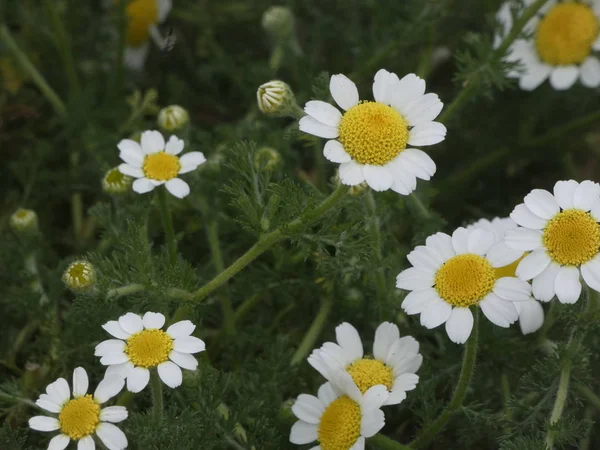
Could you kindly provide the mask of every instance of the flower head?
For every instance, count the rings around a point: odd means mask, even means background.
[[[532,280],[533,296],[541,301],[549,301],[556,295],[561,303],[575,303],[580,296],[582,288],[580,280],[580,274],[588,286],[600,292],[600,185],[591,181],[577,182],[573,180],[557,182],[554,187],[554,194],[542,189],[535,189],[524,198],[524,203],[517,205],[510,216],[520,227],[506,232],[505,243],[508,248],[523,252],[532,252],[520,261],[516,270],[516,275],[523,280]]]
[[[105,340],[95,347],[95,355],[101,357],[100,363],[107,366],[106,377],[116,374],[127,379],[127,389],[132,392],[139,392],[145,388],[149,381],[150,369],[156,368],[161,379],[166,385],[172,388],[178,387],[182,382],[182,373],[181,368],[192,370],[197,368],[198,362],[191,354],[205,351],[205,345],[203,341],[191,335],[195,328],[194,324],[188,320],[178,322],[168,327],[165,332],[161,329],[165,323],[165,318],[161,313],[146,312],[143,317],[133,313],[128,313],[122,316],[116,321],[110,321],[101,326],[116,339]]]
[[[294,32],[294,16],[292,12],[289,8],[282,6],[272,6],[266,10],[263,14],[261,22],[263,29],[275,38],[278,39],[286,39],[291,37]]]
[[[160,129],[167,131],[175,131],[183,128],[189,123],[189,115],[186,109],[178,105],[171,105],[162,109],[161,109],[158,115],[157,122]]]
[[[33,233],[37,232],[38,228],[38,219],[37,215],[35,211],[29,209],[19,208],[11,215],[10,220],[10,225],[12,229],[15,233],[22,234]]]
[[[122,174],[117,166],[107,171],[102,180],[102,187],[105,192],[111,195],[119,195],[130,191],[132,183],[132,178],[127,175]]]
[[[327,379],[331,381],[335,379],[336,371],[346,371],[363,394],[372,387],[378,385],[384,385],[389,393],[384,405],[398,404],[406,398],[406,391],[414,390],[420,378],[415,374],[422,362],[422,357],[419,353],[419,344],[413,337],[407,336],[401,338],[397,325],[385,321],[377,329],[373,346],[373,357],[365,357],[361,339],[356,329],[348,323],[344,323],[336,327],[336,333],[337,343],[327,342],[319,349],[314,350],[308,359],[309,363]]]
[[[137,178],[133,184],[133,190],[138,193],[146,193],[163,184],[171,194],[179,198],[187,196],[190,191],[189,185],[177,176],[194,170],[207,160],[202,152],[190,152],[180,157],[178,155],[183,151],[184,141],[172,135],[166,145],[163,135],[157,131],[144,131],[141,137],[141,143],[128,139],[121,140],[118,145],[120,152],[119,157],[126,162],[118,167],[121,173]]]
[[[314,448],[325,450],[363,450],[365,446],[365,439],[373,436],[385,425],[384,415],[380,408],[384,403],[387,397],[387,389],[381,385],[371,387],[363,395],[346,372],[337,372],[335,383],[329,382],[324,384],[319,388],[317,397],[305,394],[300,395],[292,408],[293,412],[299,420],[293,425],[290,435],[290,442],[300,445],[318,441],[320,445]]]
[[[77,367],[73,373],[72,399],[69,389],[69,384],[64,378],[60,378],[46,387],[46,394],[41,394],[36,403],[39,407],[53,414],[57,414],[58,418],[46,416],[34,416],[29,421],[29,425],[33,430],[49,432],[57,430],[61,433],[51,439],[47,450],[62,450],[67,447],[71,440],[78,441],[78,449],[95,449],[95,444],[92,436],[96,435],[109,450],[124,450],[128,444],[126,436],[118,427],[112,424],[125,420],[128,416],[127,409],[123,406],[112,406],[101,408],[102,404],[118,394],[124,386],[124,380],[120,377],[115,376],[106,378],[100,382],[93,395],[87,393],[89,384],[87,372],[81,367]]]
[[[289,85],[283,81],[277,80],[272,80],[260,86],[257,91],[257,103],[261,112],[266,115],[276,117],[280,117],[293,116],[295,112],[299,108],[296,103],[295,96]]]
[[[96,272],[93,265],[89,261],[79,260],[70,264],[63,274],[63,281],[68,288],[74,292],[79,293],[89,292],[95,285],[96,281]]]
[[[557,90],[564,90],[569,88],[579,79],[585,87],[600,87],[600,62],[593,52],[600,50],[600,2],[593,0],[585,0],[578,2],[560,2],[556,0],[549,0],[543,7],[525,26],[525,31],[529,37],[524,39],[517,39],[511,46],[507,61],[520,63],[525,71],[514,70],[509,73],[509,77],[518,78],[521,89],[533,90],[548,78],[553,88]],[[503,33],[495,38],[497,47],[513,25],[509,1],[499,9],[498,18],[503,26]],[[525,0],[526,7],[534,0]]]
[[[407,195],[416,189],[416,177],[428,181],[436,170],[435,164],[426,153],[408,146],[433,145],[444,140],[446,133],[444,125],[433,121],[444,107],[435,93],[425,94],[425,81],[412,73],[401,79],[395,74],[382,69],[375,76],[373,87],[374,101],[360,101],[356,85],[343,74],[331,76],[330,85],[331,95],[344,113],[328,103],[321,101],[309,101],[304,109],[308,115],[302,118],[299,124],[300,130],[313,135],[329,139],[324,148],[324,156],[330,161],[341,164],[339,170],[341,183],[352,186],[366,181],[372,189],[379,191],[391,189],[403,195]]]
[[[398,288],[411,291],[403,301],[402,307],[407,314],[420,314],[420,324],[430,329],[445,323],[446,332],[453,342],[464,343],[471,334],[474,319],[470,307],[480,307],[485,316],[493,323],[502,327],[507,327],[518,319],[518,312],[513,302],[530,300],[531,288],[528,283],[517,278],[504,276],[498,278],[495,269],[503,267],[505,263],[494,247],[496,239],[493,233],[479,228],[469,230],[462,227],[455,230],[451,236],[441,232],[428,237],[425,246],[417,246],[407,257],[414,267],[405,270],[398,275],[396,284]]]

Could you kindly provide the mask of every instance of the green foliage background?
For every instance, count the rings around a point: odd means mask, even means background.
[[[447,122],[447,140],[427,150],[439,168],[431,182],[419,182],[415,199],[390,192],[350,196],[314,225],[296,229],[202,302],[188,302],[186,313],[208,345],[195,374],[186,371],[182,387],[166,391],[164,422],[156,425],[149,416],[151,401],[148,388],[129,403],[130,417],[122,426],[133,449],[293,449],[287,438],[293,419],[287,401],[304,392],[313,394],[324,380],[303,360],[295,366],[289,364],[322,304],[332,305],[316,344],[334,338],[334,326],[346,320],[359,329],[368,349],[375,329],[384,319],[398,324],[402,333],[418,339],[424,359],[418,386],[401,405],[386,408],[385,434],[407,443],[446,406],[459,373],[463,347],[450,342],[443,329],[427,330],[400,312],[402,295],[394,286],[395,277],[406,265],[405,254],[435,231],[448,231],[483,217],[506,216],[533,187],[550,189],[558,179],[596,179],[598,168],[598,92],[577,85],[566,92],[555,92],[546,84],[528,94],[504,77],[505,64],[493,53],[494,16],[499,0],[291,0],[280,3],[293,10],[300,53],[285,52],[277,71],[268,65],[274,43],[260,26],[263,12],[275,3],[265,0],[176,0],[162,32],[172,28],[177,43],[169,53],[153,47],[142,73],[127,72],[119,61],[120,31],[125,23],[122,8],[81,0],[1,0],[0,20],[67,107],[64,116],[57,113],[1,42],[0,55],[25,82],[18,90],[10,89],[7,71],[2,72],[0,91],[0,308],[0,450],[46,449],[48,436],[27,430],[27,419],[36,413],[31,404],[47,384],[82,364],[97,384],[105,371],[93,354],[94,345],[108,337],[99,325],[128,311],[173,313],[185,300],[172,293],[174,288],[192,293],[219,272],[213,245],[217,236],[225,267],[234,261],[264,234],[308,213],[333,190],[334,165],[322,159],[322,141],[299,133],[293,119],[268,119],[258,112],[255,95],[258,85],[275,78],[290,84],[300,104],[315,98],[328,100],[328,74],[345,73],[357,83],[362,96],[370,98],[373,75],[382,67],[402,75],[413,71],[426,78],[428,92],[436,92],[447,106],[467,88],[470,96]],[[572,377],[566,411],[555,428],[557,449],[598,448],[598,408],[583,391],[600,392],[598,313],[583,312],[581,299],[575,306],[553,305],[555,320],[539,332],[523,337],[517,325],[505,331],[482,320],[478,362],[466,401],[429,449],[542,449],[561,368],[572,360]],[[167,256],[159,213],[152,195],[129,194],[115,199],[102,192],[100,181],[106,170],[119,164],[116,142],[134,133],[156,127],[156,106],[179,104],[190,110],[191,126],[185,133],[186,149],[204,152],[209,162],[185,177],[193,191],[184,201],[171,199],[180,258],[174,265]],[[61,276],[70,261],[85,256],[99,271],[95,294],[74,296],[62,285]],[[40,221],[40,235],[25,239],[12,233],[7,220],[18,206],[36,210]],[[51,302],[41,307],[23,258],[37,251],[41,282]],[[272,171],[255,162],[257,148],[271,146],[280,153],[283,162]],[[226,296],[236,311],[236,335],[224,332],[220,303]],[[566,355],[565,344],[573,330],[588,336],[574,354]],[[110,290],[135,283],[143,284],[146,290],[125,296],[109,295]],[[73,222],[73,196],[79,196],[84,213],[81,227]]]

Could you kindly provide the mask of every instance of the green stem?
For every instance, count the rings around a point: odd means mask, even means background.
[[[380,303],[385,300],[386,294],[386,289],[385,276],[382,265],[382,241],[381,236],[379,215],[377,214],[375,198],[370,190],[365,196],[367,206],[371,216],[370,225],[377,268],[375,271],[376,283],[376,289],[378,302]]]
[[[495,52],[499,56],[503,56],[510,46],[517,38],[530,19],[534,17],[540,9],[548,0],[537,0],[537,1],[524,10],[522,15],[515,21],[509,33],[502,42]]]
[[[83,200],[80,192],[74,192],[71,196],[71,207],[73,230],[76,245],[79,246],[81,240],[83,224]],[[74,150],[70,154],[69,158],[71,177],[74,182],[79,178],[79,154],[78,150]]]
[[[560,374],[559,385],[554,405],[549,422],[551,426],[557,423],[560,419],[562,415],[568,394],[569,383],[571,371],[571,362],[570,358],[567,358],[564,363]],[[546,448],[549,450],[553,449],[555,436],[554,430],[549,429],[546,436]]]
[[[393,439],[381,434],[377,434],[368,440],[369,443],[375,445],[378,449],[383,450],[410,450],[410,447],[402,444]]]
[[[35,251],[25,258],[25,267],[28,273],[32,275],[35,279],[32,288],[34,291],[40,293],[40,305],[44,305],[48,303],[49,299],[44,289],[41,277],[39,271]]]
[[[591,442],[591,435],[594,430],[594,426],[590,426],[584,436],[580,441],[578,449],[581,450],[589,450]],[[588,406],[585,410],[584,415],[584,420],[590,422],[591,422],[594,416],[595,412],[593,408]]]
[[[5,25],[0,25],[0,41],[2,41],[20,64],[22,68],[29,76],[42,93],[51,104],[57,114],[62,117],[66,117],[66,107],[62,101],[55,92],[48,84],[29,59],[19,48],[8,29]]]
[[[600,411],[600,397],[593,392],[592,390],[585,386],[581,385],[576,385],[576,388],[579,393],[588,401],[588,403],[596,408]]]
[[[163,413],[163,402],[162,383],[158,374],[157,368],[150,371],[150,381],[153,400],[153,406],[152,415],[156,422],[162,421]]]
[[[0,402],[5,401],[13,403],[19,403],[24,404],[39,410],[42,410],[36,403],[26,398],[24,398],[0,392]]]
[[[146,289],[144,285],[140,284],[132,284],[124,286],[117,288],[111,289],[107,292],[106,297],[111,298],[119,297],[139,292],[143,291]]]
[[[445,108],[442,114],[438,116],[437,121],[441,123],[446,123],[455,113],[471,96],[474,92],[479,80],[475,79],[467,80],[464,85],[458,96]]]
[[[323,147],[320,143],[319,140],[315,140],[313,145],[314,155],[313,153],[316,172],[316,182],[315,184],[319,190],[322,189],[325,183],[325,161],[323,155]]]
[[[157,196],[162,220],[165,233],[165,238],[171,264],[176,264],[177,260],[177,245],[174,230],[171,212],[168,205],[168,204],[166,187],[162,186],[157,189]]]
[[[431,217],[431,213],[429,210],[423,203],[419,197],[414,191],[413,193],[411,193],[409,197],[408,197],[414,206],[417,211],[423,216],[423,218],[429,219]]]
[[[409,444],[409,447],[416,449],[423,448],[429,444],[434,439],[435,435],[445,427],[451,417],[462,404],[464,399],[473,373],[476,357],[478,341],[479,313],[479,309],[476,307],[474,315],[474,323],[471,335],[466,344],[463,359],[462,366],[458,382],[452,397],[449,403],[439,416],[419,433],[418,437]]]
[[[306,333],[301,343],[291,360],[291,365],[294,366],[298,364],[309,354],[320,334],[324,326],[333,304],[333,298],[328,295],[323,298],[320,308],[309,329]]]
[[[116,54],[114,82],[113,92],[116,97],[121,93],[123,84],[124,61],[124,57],[126,42],[127,25],[126,6],[126,0],[120,0],[119,5],[119,11],[118,26],[119,32],[118,45]]]
[[[262,295],[254,294],[243,301],[235,311],[235,316],[234,318],[236,323],[243,319],[250,310],[262,299]]]
[[[509,407],[510,393],[510,386],[509,382],[508,377],[504,372],[500,377],[502,391],[504,408],[503,407],[504,413],[504,417],[509,420],[511,419],[511,412]]]

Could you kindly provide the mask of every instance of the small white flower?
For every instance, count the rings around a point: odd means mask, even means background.
[[[363,395],[346,372],[337,372],[335,383],[327,382],[319,388],[317,397],[305,394],[300,395],[292,408],[293,412],[299,420],[293,425],[290,435],[290,442],[301,445],[317,441],[321,444],[310,450],[324,450],[328,449],[345,450],[365,450],[365,438],[371,437],[381,430],[385,424],[384,412],[380,409],[387,397],[387,391],[385,386],[380,385],[372,387]]]
[[[353,186],[365,181],[376,191],[392,190],[406,196],[416,189],[416,177],[428,181],[434,174],[437,166],[425,152],[407,146],[424,146],[436,144],[445,139],[446,129],[444,125],[434,121],[444,106],[435,93],[425,94],[425,81],[414,74],[410,74],[401,79],[395,74],[382,69],[375,75],[373,87],[374,101],[359,101],[359,94],[356,85],[344,75],[333,75],[330,81],[330,93],[344,113],[324,101],[309,101],[304,109],[308,115],[299,120],[299,129],[307,133],[329,139],[324,148],[324,156],[333,163],[340,163],[339,172],[342,184]]]
[[[159,131],[143,131],[141,138],[141,145],[132,139],[124,139],[119,142],[120,158],[126,162],[118,167],[121,173],[137,178],[133,184],[133,190],[140,194],[150,192],[157,186],[164,184],[167,190],[176,197],[182,198],[188,195],[190,191],[189,185],[177,176],[194,170],[207,160],[202,152],[189,152],[180,157],[178,155],[183,151],[184,141],[173,135],[166,144],[163,136]]]
[[[376,330],[373,348],[373,358],[365,358],[361,339],[356,329],[350,323],[344,323],[336,327],[336,333],[337,343],[327,342],[319,349],[314,350],[307,361],[328,380],[332,381],[335,373],[341,370],[350,374],[354,382],[363,394],[372,387],[378,385],[384,385],[389,392],[389,396],[383,405],[391,405],[398,404],[406,398],[406,391],[414,390],[420,378],[416,374],[422,362],[422,357],[419,353],[419,344],[412,336],[401,337],[397,326],[388,322],[383,322]]]
[[[68,383],[64,378],[60,378],[46,387],[46,394],[41,394],[36,403],[39,407],[59,417],[39,416],[32,417],[29,421],[29,425],[33,430],[48,432],[57,430],[61,432],[50,440],[48,450],[62,450],[66,448],[71,440],[78,441],[77,450],[92,450],[96,448],[93,437],[94,433],[109,450],[124,450],[128,444],[126,436],[118,427],[112,424],[125,420],[128,416],[127,408],[120,406],[112,406],[101,408],[102,404],[118,394],[124,386],[124,380],[118,376],[107,377],[98,384],[93,396],[88,393],[88,375],[82,367],[77,367],[73,373],[72,400]]]
[[[430,329],[445,323],[446,332],[453,342],[464,343],[470,336],[474,320],[470,307],[477,305],[491,322],[501,327],[508,327],[518,319],[518,312],[513,302],[530,300],[531,288],[528,283],[514,277],[497,277],[494,269],[505,266],[501,253],[496,250],[494,233],[477,228],[471,230],[460,227],[450,236],[444,233],[438,233],[428,237],[425,246],[417,246],[407,257],[414,267],[405,270],[398,275],[396,287],[411,291],[402,302],[402,309],[409,315],[420,314],[420,324]]]
[[[600,0],[585,0],[573,2],[549,0],[527,24],[524,29],[527,37],[515,40],[509,50],[508,61],[520,63],[524,71],[512,70],[507,76],[519,79],[519,86],[524,90],[533,90],[548,78],[553,88],[557,90],[569,89],[579,79],[583,86],[593,88],[600,86],[600,62],[593,52],[600,50],[600,28],[598,24],[600,17]],[[497,17],[502,26],[502,33],[495,38],[495,47],[499,46],[502,40],[510,31],[513,25],[509,1],[500,8]],[[525,8],[536,0],[524,0]]]
[[[106,371],[106,376],[118,375],[127,379],[127,389],[132,392],[138,393],[145,388],[149,381],[151,368],[156,368],[161,379],[166,385],[172,388],[178,387],[182,382],[182,368],[195,371],[199,362],[191,355],[205,350],[205,342],[191,335],[195,328],[194,324],[188,320],[178,322],[168,327],[166,332],[161,330],[165,322],[165,316],[159,313],[149,312],[144,314],[143,318],[136,314],[130,312],[122,316],[116,321],[110,321],[102,326],[106,331],[117,339],[109,339],[98,344],[95,349],[95,356],[101,357],[100,363],[109,366]]]
[[[507,232],[505,236],[505,243],[508,248],[523,252],[531,252],[519,264],[516,270],[516,275],[523,280],[532,280],[533,296],[541,301],[548,302],[556,295],[561,303],[574,303],[579,299],[582,288],[580,274],[589,287],[600,292],[600,184],[587,180],[580,183],[573,180],[557,182],[554,187],[554,194],[542,189],[535,189],[524,198],[524,203],[517,205],[510,216],[521,227]]]

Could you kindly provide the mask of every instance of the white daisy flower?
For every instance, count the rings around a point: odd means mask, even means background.
[[[106,331],[117,339],[109,339],[98,344],[95,349],[95,356],[101,356],[100,363],[109,366],[106,371],[106,376],[117,375],[127,379],[127,389],[131,392],[137,393],[144,389],[149,382],[150,374],[150,369],[157,368],[161,380],[169,387],[176,388],[182,384],[182,368],[195,371],[199,362],[191,355],[205,350],[205,343],[200,339],[191,335],[195,328],[194,324],[188,320],[178,322],[168,327],[166,332],[161,330],[165,322],[165,316],[159,313],[148,312],[142,317],[133,313],[128,313],[122,316],[116,321],[110,321],[102,326]]]
[[[314,446],[309,450],[365,450],[365,438],[371,437],[381,430],[385,424],[384,414],[380,409],[387,397],[387,391],[385,386],[380,385],[372,387],[363,395],[346,372],[338,372],[335,383],[327,382],[319,388],[317,397],[305,394],[301,394],[291,409],[299,420],[293,425],[290,435],[290,442],[301,445],[318,441],[319,445]]]
[[[515,277],[518,263],[528,254],[524,252],[507,248],[504,243],[504,237],[506,232],[517,228],[519,226],[510,218],[495,218],[491,220],[482,219],[467,227],[469,230],[477,228],[481,228],[494,234],[495,241],[495,245],[490,251],[491,258],[495,259],[497,254],[499,256],[498,261],[506,265],[494,269],[495,275],[497,279],[504,277]],[[543,325],[544,319],[544,310],[540,304],[532,295],[528,301],[516,302],[514,304],[519,314],[519,324],[523,334],[529,334],[535,332]]]
[[[510,216],[521,227],[507,232],[505,236],[505,245],[514,250],[532,252],[519,263],[515,275],[524,280],[532,280],[533,296],[539,300],[548,302],[556,295],[561,303],[574,303],[579,299],[581,292],[580,273],[588,287],[600,292],[600,185],[591,181],[577,182],[573,180],[557,182],[554,187],[554,195],[543,189],[534,189],[524,199],[524,203],[516,206]]]
[[[101,408],[102,404],[118,394],[124,386],[124,380],[120,377],[106,377],[98,385],[93,396],[88,393],[88,375],[82,367],[77,367],[73,373],[73,398],[71,398],[68,382],[64,378],[60,378],[46,387],[46,394],[41,394],[36,403],[39,407],[58,416],[57,417],[41,416],[32,417],[29,421],[29,425],[33,430],[48,432],[59,430],[60,434],[53,437],[49,443],[48,450],[62,450],[66,448],[71,440],[78,441],[77,450],[93,450],[97,447],[93,438],[94,433],[109,450],[121,450],[126,448],[128,444],[126,436],[118,427],[112,424],[125,420],[128,416],[127,408],[120,406],[112,406]]]
[[[176,197],[182,198],[188,195],[190,191],[189,185],[177,176],[194,170],[207,160],[202,152],[190,152],[180,157],[178,155],[183,151],[184,141],[173,135],[169,139],[166,143],[163,136],[159,131],[144,131],[141,135],[141,144],[131,139],[123,139],[118,144],[120,158],[125,162],[118,167],[121,173],[136,178],[132,187],[135,192],[142,194],[152,191],[155,187],[164,184],[167,190]]]
[[[553,88],[557,90],[569,89],[579,79],[583,86],[593,88],[600,86],[600,62],[594,53],[600,49],[600,0],[563,1],[557,0],[549,0],[527,24],[524,31],[529,37],[515,40],[509,50],[508,61],[520,63],[525,71],[513,70],[507,76],[519,79],[519,86],[524,90],[533,90],[548,78]],[[496,48],[509,32],[513,25],[509,1],[501,7],[497,16],[502,25],[503,35],[496,37]],[[532,4],[535,0],[524,0],[525,6]]]
[[[479,306],[486,317],[493,323],[501,327],[508,327],[518,319],[518,312],[513,302],[530,300],[531,286],[526,282],[514,277],[497,278],[494,269],[506,265],[491,253],[495,240],[494,233],[480,229],[468,229],[460,227],[450,236],[444,233],[438,233],[428,237],[425,246],[417,246],[407,257],[414,267],[405,270],[398,275],[396,287],[411,291],[402,302],[402,309],[408,314],[420,314],[420,324],[430,329],[445,323],[446,332],[453,342],[465,343],[471,333],[474,320],[470,307]]]
[[[446,133],[445,125],[433,121],[441,112],[443,105],[435,93],[425,94],[425,81],[414,74],[409,74],[400,80],[396,74],[380,69],[375,76],[373,87],[374,101],[360,101],[356,85],[343,74],[331,76],[330,91],[334,100],[344,112],[323,101],[309,101],[304,109],[308,115],[299,120],[299,129],[307,133],[329,139],[324,148],[324,156],[332,162],[340,163],[339,172],[342,184],[353,186],[365,181],[376,191],[392,190],[406,196],[416,189],[416,177],[428,181],[434,174],[437,166],[425,152],[407,146],[424,146],[436,144],[444,140]]]
[[[390,394],[383,405],[391,405],[398,404],[406,398],[406,391],[414,390],[420,378],[416,374],[422,363],[422,357],[419,353],[419,344],[413,337],[407,336],[400,338],[399,328],[394,324],[384,321],[376,330],[373,348],[373,357],[364,357],[362,341],[356,329],[350,323],[344,323],[336,327],[336,335],[337,343],[327,342],[319,349],[314,350],[307,361],[328,380],[332,381],[335,374],[341,370],[350,374],[354,382],[363,394],[375,385],[384,385]]]
[[[152,38],[159,47],[164,46],[164,40],[159,31],[157,25],[164,21],[172,8],[172,0],[134,0],[127,5],[126,14],[128,18],[128,22],[124,58],[125,65],[133,70],[141,70],[143,66],[149,50],[149,38]]]

